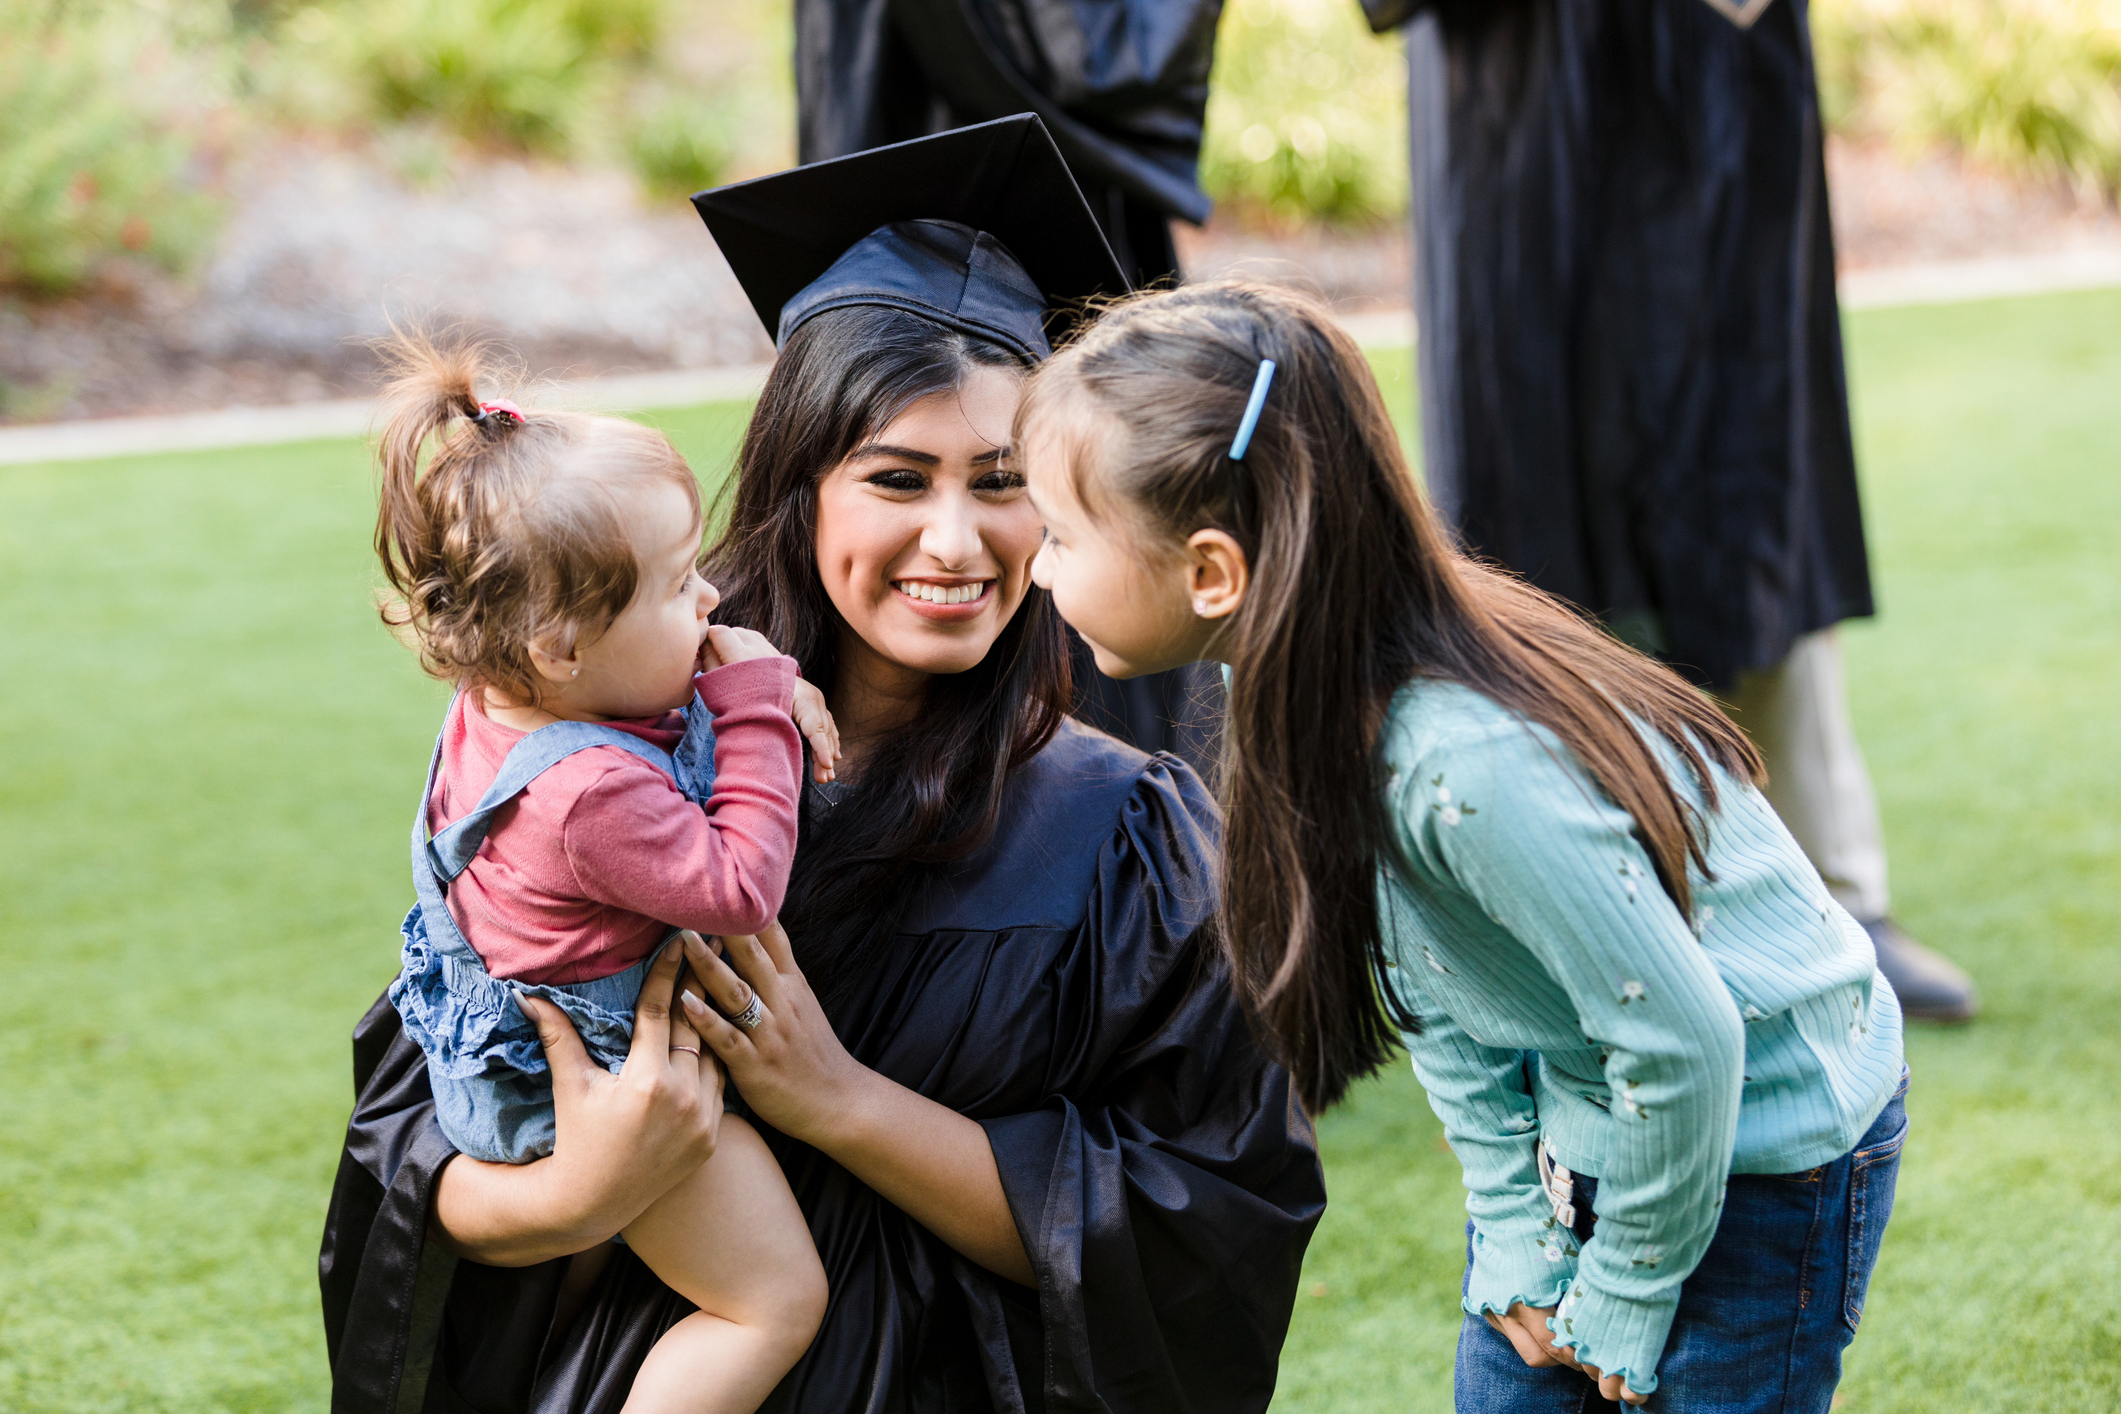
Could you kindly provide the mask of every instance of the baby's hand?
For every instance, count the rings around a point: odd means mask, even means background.
[[[701,668],[705,670],[753,659],[781,656],[778,650],[761,634],[755,631],[723,625],[711,625],[707,632],[707,641],[701,652]]]
[[[836,724],[820,690],[807,681],[799,678],[795,685],[791,716],[812,747],[814,778],[820,784],[836,779],[836,765],[840,755],[839,739]]]

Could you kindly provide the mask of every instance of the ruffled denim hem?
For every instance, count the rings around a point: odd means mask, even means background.
[[[516,992],[549,1000],[569,1016],[594,1062],[616,1075],[630,1050],[635,1004],[653,954],[623,972],[584,983],[555,985],[510,983],[495,979],[476,964],[443,954],[429,942],[420,906],[415,904],[404,921],[401,971],[388,993],[408,1032],[427,1055],[431,1075],[438,1079],[468,1080],[501,1074],[543,1075],[549,1068],[534,1025],[514,1000]]]

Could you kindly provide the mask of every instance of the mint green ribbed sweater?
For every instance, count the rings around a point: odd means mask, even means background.
[[[1546,729],[1528,726],[1488,698],[1456,684],[1416,682],[1396,696],[1381,744],[1404,865],[1383,875],[1380,895],[1396,959],[1385,977],[1424,1025],[1406,1044],[1464,1172],[1476,1237],[1465,1311],[1560,1305],[1556,1336],[1584,1361],[1649,1392],[1683,1284],[1714,1235],[1728,1173],[1789,1173],[1824,1164],[1851,1148],[1888,1101],[1902,1072],[1900,1011],[1862,928],[1836,903],[1761,793],[1719,771],[1720,810],[1708,819],[1709,878],[1693,875],[1696,918],[1691,927],[1662,889],[1627,816]],[[1596,1234],[1577,1251],[1538,1184],[1533,1146],[1542,1135],[1561,1164],[1599,1179]],[[1690,803],[1701,799],[1676,755],[1658,740],[1668,770]]]

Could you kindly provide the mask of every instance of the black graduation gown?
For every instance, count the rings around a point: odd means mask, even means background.
[[[1205,778],[1214,779],[1227,694],[1218,668],[1204,662],[1124,680],[1109,679],[1097,670],[1091,648],[1071,629],[1067,630],[1075,690],[1071,713],[1078,719],[1147,752],[1166,751],[1179,757]]]
[[[984,1124],[1039,1286],[1034,1293],[969,1263],[826,1157],[765,1128],[810,1224],[832,1287],[818,1340],[764,1408],[794,1414],[956,1414],[960,1411],[1253,1411],[1268,1406],[1304,1249],[1326,1199],[1312,1132],[1282,1072],[1256,1050],[1202,928],[1217,898],[1212,869],[1220,825],[1198,778],[1171,757],[1150,758],[1072,722],[1014,778],[995,841],[930,892],[904,925],[894,957],[841,1013],[842,1040],[861,1062]],[[434,1123],[423,1059],[381,1001],[355,1032],[357,1099],[325,1229],[320,1268],[337,1414],[459,1410],[616,1412],[653,1339],[691,1308],[621,1248],[568,1331],[546,1338],[564,1260],[511,1271],[451,1260],[423,1243],[435,1175],[453,1154]]]
[[[1873,610],[1846,397],[1816,83],[1802,0],[1773,0],[1743,29],[1703,0],[1448,0],[1423,12],[1408,32],[1420,375],[1428,484],[1469,545],[1604,617],[1623,637],[1659,652],[1707,686],[1729,686],[1740,672],[1779,664],[1795,637]],[[1408,0],[1365,0],[1379,28],[1424,7]]]
[[[1177,271],[1168,218],[1203,222],[1212,206],[1197,184],[1197,169],[1219,0],[826,0],[797,0],[795,15],[800,161],[807,163],[1026,111],[1040,114],[1104,228],[1123,267],[1138,285]]]

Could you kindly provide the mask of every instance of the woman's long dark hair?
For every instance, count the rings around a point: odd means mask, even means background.
[[[831,809],[807,812],[783,917],[799,959],[829,1010],[860,987],[914,897],[940,867],[971,854],[990,838],[1000,811],[1007,774],[1043,749],[1057,728],[1069,701],[1069,667],[1062,626],[1044,591],[1034,587],[981,663],[964,672],[931,678],[926,700],[911,724],[876,743]],[[754,628],[799,662],[804,676],[831,697],[845,622],[823,588],[816,557],[818,486],[821,478],[918,400],[957,388],[974,367],[1021,368],[1019,360],[1000,347],[903,311],[879,306],[855,306],[819,314],[796,329],[782,349],[746,431],[735,478],[724,494],[727,526],[707,555],[706,573],[722,592],[719,620]]]
[[[1229,627],[1233,681],[1222,785],[1228,817],[1223,929],[1237,987],[1315,1113],[1390,1058],[1398,1031],[1420,1027],[1381,978],[1389,947],[1377,893],[1378,869],[1398,855],[1376,744],[1394,694],[1416,678],[1457,681],[1551,731],[1633,821],[1667,895],[1690,915],[1689,862],[1706,872],[1701,827],[1646,738],[1661,737],[1677,751],[1713,812],[1718,796],[1709,761],[1746,780],[1763,777],[1759,753],[1707,698],[1658,663],[1623,646],[1558,600],[1458,550],[1422,497],[1362,353],[1319,304],[1288,292],[1233,282],[1141,295],[1112,309],[1035,377],[1018,417],[1018,442],[1045,417],[1076,445],[1073,460],[1084,506],[1168,540],[1216,526],[1240,541],[1252,565],[1251,590]],[[1263,358],[1278,364],[1256,433],[1242,463],[1227,455]]]

